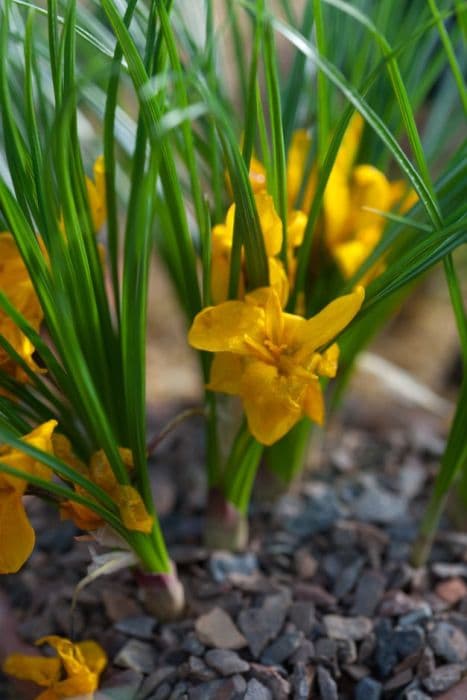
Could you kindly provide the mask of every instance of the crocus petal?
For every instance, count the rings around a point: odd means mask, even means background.
[[[27,517],[20,494],[12,490],[0,491],[0,574],[16,573],[29,557],[32,552],[35,541],[35,535]]]
[[[61,503],[60,506],[60,516],[63,520],[68,519],[73,521],[78,528],[87,531],[91,531],[99,528],[103,526],[104,522],[98,515],[82,504],[74,502],[68,500]]]
[[[290,397],[288,378],[280,375],[276,367],[260,362],[255,361],[248,364],[242,380],[241,394],[250,432],[259,442],[265,445],[271,445],[285,435],[301,417],[302,413],[301,406]]]
[[[92,640],[86,640],[76,644],[77,647],[81,652],[87,666],[93,672],[99,674],[104,670],[108,662],[107,655],[101,646]]]
[[[267,256],[271,257],[279,254],[282,246],[282,222],[275,209],[272,197],[266,193],[260,193],[255,196],[255,201],[263,236]]]
[[[40,686],[48,687],[58,680],[60,675],[60,662],[59,658],[47,658],[39,656],[29,656],[21,654],[11,654],[6,659],[3,665],[3,672],[20,680],[32,681]]]
[[[127,529],[146,533],[150,533],[153,527],[154,519],[148,512],[140,495],[136,489],[132,486],[126,485],[118,485],[111,494],[120,509],[120,514],[124,525]]]
[[[243,360],[241,356],[231,353],[216,353],[211,366],[210,375],[210,380],[207,388],[214,391],[235,395],[240,393],[240,385],[243,374]]]
[[[320,376],[325,376],[330,378],[334,378],[337,372],[339,353],[339,346],[335,342],[323,353],[317,366],[316,371]]]
[[[391,186],[388,180],[384,174],[376,168],[370,165],[363,164],[356,167],[353,171],[351,181],[351,204],[353,212],[351,226],[353,231],[357,231],[361,228],[372,226],[377,226],[381,231],[384,227],[386,222],[382,215],[371,212],[365,211],[363,207],[369,207],[383,211],[387,211],[391,208],[392,200]]]
[[[322,390],[318,380],[313,380],[307,387],[304,396],[302,407],[305,414],[313,421],[319,425],[324,424],[325,414],[325,408]]]
[[[264,335],[264,310],[256,306],[239,301],[228,301],[213,307],[208,307],[198,313],[194,320],[188,335],[188,340],[191,346],[195,348],[212,352],[232,352],[244,354],[248,354],[249,350],[245,340],[245,335],[262,342]]]
[[[305,130],[297,130],[293,133],[290,146],[287,155],[287,187],[288,203],[289,209],[293,209],[296,205],[301,188],[307,160],[311,145],[311,138]],[[308,209],[308,201],[312,198],[314,186],[310,183],[314,178],[310,177],[310,181],[307,183],[304,200],[304,209]]]
[[[296,353],[302,360],[309,356],[320,347],[332,340],[342,329],[346,327],[359,311],[365,296],[363,287],[357,287],[355,291],[347,295],[339,297],[326,306],[322,311],[302,324],[296,324],[294,330],[294,337],[289,339],[290,344],[296,348]]]
[[[279,298],[282,309],[287,304],[289,293],[289,281],[282,262],[278,258],[269,257],[268,260],[270,285],[276,292]],[[289,270],[290,268],[290,261],[289,263]]]
[[[264,192],[266,188],[266,171],[263,164],[253,155],[250,161],[249,173],[249,177],[251,186],[254,193]]]
[[[106,217],[106,198],[105,175],[105,166],[103,156],[98,156],[93,167],[94,181],[86,177],[86,184],[93,227],[96,232],[101,228],[105,221]]]

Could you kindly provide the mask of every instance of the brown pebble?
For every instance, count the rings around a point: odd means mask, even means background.
[[[435,589],[436,594],[443,600],[451,605],[455,605],[463,598],[467,595],[467,587],[463,580],[457,576],[438,583]]]

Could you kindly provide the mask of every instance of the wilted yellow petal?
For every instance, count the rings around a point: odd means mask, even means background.
[[[11,654],[6,659],[2,667],[4,672],[20,680],[32,681],[38,685],[48,687],[58,680],[60,675],[60,660],[57,658],[47,658],[39,656],[29,656],[21,654]]]
[[[29,522],[22,501],[21,495],[14,490],[2,489],[0,483],[0,574],[16,573],[30,556],[34,547],[35,539],[34,531]]]
[[[82,504],[71,501],[65,501],[60,504],[60,516],[63,520],[68,519],[73,521],[78,528],[87,531],[91,531],[103,526],[104,522],[97,514]]]
[[[198,349],[214,352],[234,352],[247,355],[249,351],[245,339],[246,335],[262,341],[264,336],[264,309],[239,301],[228,301],[213,307],[208,307],[197,314],[189,331],[188,338],[190,345]]]
[[[107,655],[101,646],[92,640],[86,640],[76,644],[76,646],[80,651],[88,668],[93,672],[99,674],[104,670],[107,665],[108,661]]]
[[[124,525],[127,529],[146,533],[150,533],[153,527],[154,519],[148,512],[140,495],[136,489],[132,486],[119,484],[111,494],[115,501],[119,507],[120,513]]]

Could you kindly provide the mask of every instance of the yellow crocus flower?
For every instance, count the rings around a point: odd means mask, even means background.
[[[368,164],[354,165],[360,142],[364,124],[361,114],[355,114],[351,120],[343,138],[324,193],[323,204],[323,236],[329,250],[346,279],[352,277],[380,241],[386,221],[381,215],[365,211],[367,207],[386,212],[398,206],[401,212],[407,211],[417,200],[416,194],[402,181],[390,182],[382,172]],[[292,212],[303,186],[303,208],[307,213],[311,206],[316,187],[316,168],[312,168],[310,175],[304,184],[306,163],[311,146],[311,138],[305,130],[298,130],[293,134],[287,157],[287,192],[289,208]],[[365,284],[384,270],[384,262],[378,262],[360,281]],[[293,281],[294,262],[293,249],[301,244],[301,239],[289,251],[289,266],[293,272],[289,278]]]
[[[275,289],[269,287],[260,289],[246,296],[245,301],[228,301],[213,307],[207,307],[196,316],[189,333],[189,343],[197,349],[216,353],[212,366],[208,389],[239,396],[242,400],[250,431],[261,444],[271,445],[282,437],[305,415],[321,425],[324,420],[324,403],[319,376],[334,377],[337,369],[338,349],[336,343],[322,353],[320,349],[327,345],[354,317],[360,309],[365,292],[361,286],[353,293],[338,298],[309,320],[282,311],[279,297]]]
[[[282,223],[275,210],[272,198],[265,192],[261,192],[255,195],[255,201],[257,209],[269,266],[270,283],[277,291],[283,305],[286,303],[289,289],[288,280],[281,262],[278,258],[282,244]],[[224,223],[214,226],[212,232],[211,290],[213,303],[218,304],[228,299],[228,289],[235,214],[235,203],[229,209]],[[239,281],[238,298],[243,298],[245,291],[245,271],[243,263]]]
[[[33,549],[35,541],[35,534],[29,522],[23,503],[22,497],[27,487],[27,481],[0,472],[0,574],[16,573],[29,557]],[[51,470],[45,465],[16,448],[12,448],[7,445],[0,445],[0,462],[46,480],[51,479]],[[25,443],[48,453],[52,453],[52,434],[57,424],[56,420],[51,420],[37,427],[37,428],[22,438]]]
[[[91,640],[75,643],[65,638],[53,635],[40,638],[36,643],[38,646],[46,644],[53,648],[58,655],[54,657],[29,656],[22,654],[12,654],[7,657],[3,665],[3,672],[21,680],[31,681],[46,689],[37,696],[36,700],[61,700],[65,698],[80,698],[84,700],[92,700],[99,684],[99,678],[107,663],[107,655],[99,644]]]
[[[0,232],[0,291],[5,294],[12,305],[23,315],[34,330],[38,331],[43,318],[42,310],[25,265],[12,235],[7,232]],[[36,371],[40,371],[33,359],[35,349],[30,341],[6,313],[0,309],[0,333],[30,368]],[[27,381],[27,375],[11,358],[7,351],[0,347],[0,370],[6,373],[21,382]]]

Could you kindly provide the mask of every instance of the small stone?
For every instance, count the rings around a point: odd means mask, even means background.
[[[360,680],[357,685],[355,689],[355,700],[379,700],[382,696],[382,691],[383,689],[382,684],[370,677],[365,677]]]
[[[205,664],[203,660],[198,657],[194,656],[190,656],[186,665],[186,675],[191,679],[199,681],[205,682],[213,680],[217,677],[215,672]]]
[[[448,579],[437,584],[435,588],[435,593],[443,600],[451,605],[455,605],[467,595],[467,587],[462,579],[456,577],[454,578]]]
[[[440,666],[429,676],[422,681],[424,688],[430,693],[440,693],[447,690],[460,680],[463,671],[462,666],[455,664],[450,664],[448,665]]]
[[[102,687],[103,691],[114,688],[118,688],[118,692],[125,693],[125,697],[132,698],[136,697],[140,690],[143,679],[142,673],[129,669],[124,671],[113,673],[110,679],[105,682]]]
[[[182,646],[182,650],[185,651],[191,655],[200,656],[204,655],[205,647],[198,639],[194,634],[189,634],[183,641]]]
[[[365,563],[364,557],[354,558],[352,562],[339,572],[335,579],[335,582],[333,588],[333,593],[337,599],[341,599],[352,591],[356,584]]]
[[[238,623],[241,630],[245,636],[249,647],[254,657],[258,658],[261,653],[269,642],[275,638],[283,626],[289,605],[286,597],[281,594],[267,597],[263,604],[260,608],[250,608],[241,611],[238,618]]]
[[[301,579],[312,579],[318,568],[318,562],[310,553],[307,548],[299,548],[294,555],[294,563],[297,574]]]
[[[349,677],[358,682],[364,678],[370,675],[370,671],[368,667],[360,664],[352,664],[341,667]]]
[[[197,619],[195,627],[198,637],[201,642],[206,645],[222,649],[239,649],[245,647],[247,642],[244,636],[240,633],[230,617],[223,609],[217,607],[212,609],[210,612]]]
[[[379,607],[379,614],[384,617],[396,617],[403,616],[411,612],[420,607],[420,604],[402,591],[389,591],[384,597]]]
[[[324,615],[323,621],[329,636],[335,639],[352,639],[355,641],[359,641],[372,631],[373,626],[371,620],[365,617],[351,617],[347,618],[336,615]]]
[[[383,575],[376,571],[367,571],[360,577],[355,594],[355,598],[353,606],[350,612],[353,615],[360,616],[373,617],[377,607],[381,600],[385,590],[386,581]]]
[[[339,700],[338,696],[337,685],[329,672],[322,666],[318,666],[317,669],[318,686],[319,688],[321,700]]]
[[[216,582],[222,582],[229,579],[230,574],[246,576],[252,576],[258,572],[258,560],[254,553],[248,552],[241,554],[236,554],[225,551],[217,551],[211,555],[208,566],[212,577]]]
[[[172,688],[170,684],[165,682],[160,685],[157,689],[151,696],[146,699],[148,700],[169,700]]]
[[[114,660],[114,665],[130,669],[141,673],[148,674],[154,669],[156,661],[156,656],[153,647],[146,643],[135,639],[130,639],[120,650]]]
[[[358,660],[360,663],[368,660],[372,655],[375,649],[376,645],[376,637],[373,633],[365,636],[361,642],[360,647],[358,653]]]
[[[467,696],[467,677],[464,677],[459,683],[453,686],[445,693],[441,696],[438,696],[437,700],[465,700]]]
[[[292,655],[288,661],[293,665],[300,663],[307,663],[314,658],[316,654],[314,644],[308,639],[303,639],[300,645]]]
[[[337,602],[336,598],[320,586],[307,583],[298,583],[294,588],[294,596],[297,600],[304,601],[308,601],[312,602],[317,606],[324,609],[334,608]]]
[[[433,564],[431,568],[433,572],[437,577],[441,578],[445,578],[460,577],[467,578],[467,563],[450,563],[438,562]]]
[[[328,530],[342,516],[342,510],[333,491],[329,488],[324,487],[318,490],[307,498],[305,505],[300,513],[286,519],[285,524],[287,531],[301,537],[308,537],[314,534]]]
[[[431,607],[428,603],[423,602],[418,607],[411,611],[399,617],[399,626],[403,627],[408,626],[416,625],[421,623],[427,620],[432,618],[433,614]]]
[[[427,646],[425,647],[417,664],[417,677],[424,678],[433,674],[436,666],[435,661],[434,654],[431,648]]]
[[[403,517],[406,511],[406,501],[402,497],[376,485],[372,485],[364,490],[364,491],[351,506],[356,517],[364,521],[385,524],[393,523]]]
[[[249,669],[249,663],[240,658],[238,654],[233,651],[220,649],[212,649],[207,652],[205,656],[205,660],[208,665],[222,675],[227,676],[239,673],[246,673]]]
[[[394,633],[394,643],[398,653],[401,658],[404,658],[421,651],[425,644],[425,634],[422,628],[416,626],[408,627],[397,629]]]
[[[328,662],[334,665],[336,664],[337,656],[337,640],[326,637],[321,637],[316,640],[314,644],[316,657],[324,663]]]
[[[253,663],[251,666],[251,673],[254,678],[267,687],[270,691],[274,700],[287,700],[290,695],[290,682],[284,678],[273,668]]]
[[[130,617],[119,620],[114,626],[117,631],[122,633],[127,636],[139,639],[145,641],[152,640],[156,621],[153,617],[147,616],[138,616],[136,617]]]
[[[384,691],[389,694],[395,691],[401,690],[411,682],[413,677],[413,673],[410,669],[406,669],[402,671],[394,676],[384,684]]]
[[[261,658],[261,663],[265,665],[279,665],[286,661],[296,650],[300,645],[303,638],[301,633],[295,632],[290,632],[280,636],[270,645],[265,649]]]
[[[293,694],[294,700],[309,700],[312,690],[315,673],[315,671],[313,667],[309,665],[305,665],[304,663],[297,663],[294,668],[291,680],[294,696]]]
[[[431,697],[427,695],[422,691],[417,688],[412,688],[414,689],[409,689],[405,691],[404,700],[431,700]]]
[[[273,698],[270,690],[259,682],[259,681],[253,678],[248,682],[245,697],[244,695],[244,700],[273,700]]]
[[[300,602],[295,602],[290,606],[289,613],[289,618],[296,628],[301,631],[306,635],[310,633],[316,620],[315,615],[315,608],[313,603],[298,601]]]
[[[246,682],[242,676],[235,675],[230,678],[211,681],[189,689],[188,694],[189,700],[236,700],[244,697],[246,686]]]
[[[463,662],[467,660],[467,639],[460,629],[447,622],[442,621],[435,624],[428,636],[429,643],[436,655],[451,664]]]
[[[386,619],[382,619],[378,623],[375,628],[377,642],[374,656],[376,667],[383,678],[388,677],[397,663],[398,657],[394,634],[390,621]]]
[[[340,665],[350,665],[354,664],[357,660],[357,648],[355,642],[351,639],[338,639],[337,642],[337,660]]]
[[[127,618],[134,617],[142,617],[142,611],[140,607],[133,598],[109,587],[103,590],[101,594],[106,614],[111,621],[115,623]]]
[[[185,682],[181,681],[176,684],[171,693],[168,700],[186,700],[187,696],[188,686]]]
[[[157,690],[160,686],[166,684],[169,688],[169,695],[171,687],[169,683],[170,681],[174,680],[177,674],[177,669],[173,666],[163,666],[152,672],[146,679],[145,679],[138,695],[138,700],[144,700]]]

